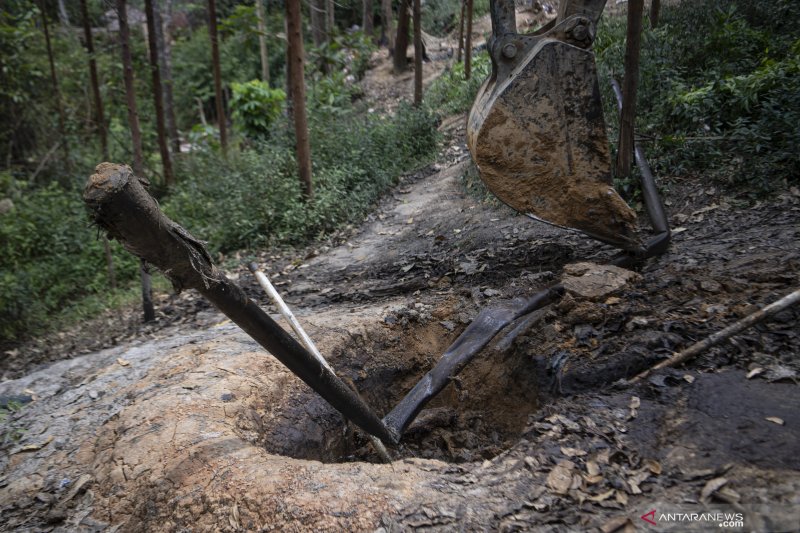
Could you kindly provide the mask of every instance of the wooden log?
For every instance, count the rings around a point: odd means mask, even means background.
[[[134,175],[129,166],[102,162],[88,181],[83,196],[96,224],[108,232],[109,237],[117,239],[127,250],[162,271],[178,290],[192,288],[197,290],[221,311],[344,415],[368,433],[376,436],[386,443],[397,443],[397,435],[389,431],[373,411],[336,376],[315,358],[248,297],[239,287],[214,266],[202,242],[195,238],[183,228],[165,216],[142,184],[146,181]]]

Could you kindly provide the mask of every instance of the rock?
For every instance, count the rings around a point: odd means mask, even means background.
[[[562,283],[568,293],[592,300],[604,299],[616,292],[629,283],[638,281],[641,277],[634,272],[612,265],[602,265],[586,262],[565,265]]]

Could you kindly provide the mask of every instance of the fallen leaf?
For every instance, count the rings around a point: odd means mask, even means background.
[[[570,461],[566,460],[562,460],[551,470],[546,479],[546,483],[549,488],[558,494],[566,494],[572,484],[572,472],[575,465]]]
[[[599,474],[600,474],[600,470],[599,466],[596,461],[591,460],[586,462],[586,467],[587,473],[591,476],[595,476]]]
[[[635,532],[635,527],[628,517],[623,516],[614,518],[602,525],[600,529],[602,533],[615,533],[621,530],[625,532],[631,527]]]
[[[655,475],[660,475],[662,472],[662,468],[661,464],[657,461],[650,459],[644,460],[644,464],[649,471]]]
[[[590,496],[588,499],[592,501],[598,502],[603,501],[609,498],[614,495],[615,491],[615,489],[611,489],[606,492],[594,496]]]
[[[578,457],[587,455],[586,451],[580,449],[568,447],[563,447],[562,445],[561,450],[562,454],[568,457]]]
[[[695,381],[695,377],[687,374],[683,376],[683,378],[686,382],[691,384],[692,383]]]
[[[709,497],[717,491],[726,484],[728,483],[728,479],[721,477],[710,480],[706,483],[701,492],[701,500],[707,501]]]
[[[628,504],[628,498],[627,493],[626,495],[624,491],[616,490],[615,493],[615,500],[622,505],[625,506]]]
[[[119,365],[124,367],[129,366],[130,366],[130,362],[120,357],[116,360]]]
[[[603,476],[599,474],[594,474],[596,475],[590,475],[584,476],[584,479],[587,484],[595,484],[600,482],[604,480]]]
[[[55,439],[52,435],[43,441],[44,442],[38,443],[25,445],[11,452],[13,454],[25,452],[36,451],[44,447]]]
[[[630,412],[628,419],[633,419],[637,417],[638,413],[638,409],[641,404],[640,398],[636,396],[632,396],[629,404]]]
[[[410,218],[405,222],[408,224],[413,224],[414,220],[412,216],[411,218]]]
[[[785,421],[782,419],[778,417],[766,417],[765,420],[769,421],[782,426],[785,425]]]
[[[757,367],[748,372],[746,376],[747,379],[751,379],[755,377],[764,372],[764,369],[760,367]]]

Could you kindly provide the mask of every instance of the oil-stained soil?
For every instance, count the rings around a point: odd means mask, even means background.
[[[539,313],[535,324],[520,321],[503,331],[419,416],[385,464],[365,437],[241,331],[192,293],[160,296],[158,321],[145,329],[137,324],[138,310],[130,309],[35,343],[18,346],[0,362],[0,400],[33,398],[22,407],[14,406],[0,428],[0,531],[371,531],[442,530],[627,531],[648,526],[640,517],[653,509],[718,510],[744,513],[747,531],[795,531],[800,521],[800,400],[796,375],[800,367],[800,309],[788,309],[679,368],[659,372],[634,386],[624,380],[797,288],[800,282],[800,191],[793,189],[753,205],[718,187],[666,178],[661,182],[675,234],[670,250],[625,278],[618,288],[595,294],[570,294]],[[580,235],[529,220],[466,190],[476,185],[464,142],[464,116],[442,123],[446,139],[436,164],[403,179],[363,223],[309,249],[242,253],[242,260],[256,255],[338,374],[350,379],[368,403],[384,415],[438,359],[482,307],[539,290],[586,267],[574,263],[606,263],[616,251]],[[268,310],[266,299],[235,258],[227,258],[230,273]],[[659,530],[687,531],[693,524],[661,524]]]

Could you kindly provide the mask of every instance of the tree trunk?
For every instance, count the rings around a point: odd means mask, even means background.
[[[326,30],[328,42],[332,43],[334,37],[335,27],[335,0],[327,0],[326,15],[327,19],[326,24]]]
[[[180,152],[180,141],[175,113],[173,93],[172,62],[171,46],[172,40],[171,32],[172,8],[172,0],[166,0],[164,5],[166,17],[162,17],[160,9],[155,10],[157,25],[157,34],[160,66],[162,75],[162,83],[167,130],[172,148],[173,157]]]
[[[392,0],[382,0],[382,12],[383,32],[386,37],[388,48],[391,54],[394,49],[394,36],[393,23]]]
[[[264,10],[262,0],[255,0],[256,6],[256,11],[258,23],[260,60],[261,59],[262,80],[269,85],[269,65],[266,38],[266,30]]]
[[[413,0],[413,14],[414,36],[414,105],[418,108],[422,102],[422,58],[423,52],[422,43],[421,20],[421,13],[420,0]]]
[[[640,40],[642,26],[643,0],[628,0],[626,47],[624,62],[623,99],[620,121],[619,139],[615,173],[617,178],[624,178],[630,175],[634,150],[634,130],[636,111],[636,97],[639,73]]]
[[[135,94],[133,64],[130,46],[130,33],[127,20],[126,0],[116,0],[119,23],[119,33],[123,70],[123,74],[128,112],[128,117],[133,147],[133,171],[141,180],[145,180],[141,134],[138,117]],[[143,260],[140,265],[144,322],[149,322],[155,320],[155,313],[152,300],[152,288],[150,275]]]
[[[407,55],[409,22],[408,5],[409,0],[400,0],[398,11],[398,22],[393,61],[394,73],[398,74],[407,70]]]
[[[460,63],[462,59],[462,51],[464,47],[464,19],[466,3],[466,0],[461,0],[461,7],[459,21],[458,47],[457,54],[456,62]]]
[[[651,28],[657,28],[660,14],[660,0],[651,0],[650,13],[650,18]]]
[[[373,36],[374,31],[373,18],[374,14],[373,9],[373,0],[363,0],[362,3],[363,12],[362,13],[362,28],[364,33],[369,36]]]
[[[216,5],[215,0],[208,0],[209,37],[210,36],[212,55],[212,66],[214,81],[216,111],[219,128],[221,146],[224,154],[227,149],[227,143],[226,120],[224,109],[218,41],[218,37],[216,15]]]
[[[44,3],[40,2],[40,9],[46,43],[46,49],[47,51],[53,89],[56,102],[59,119],[59,133],[61,137],[61,143],[64,154],[64,165],[68,172],[71,167],[69,145],[66,133],[66,116],[60,91],[60,87],[56,71],[48,24],[44,9]]]
[[[107,131],[105,122],[103,105],[99,85],[99,79],[98,75],[90,23],[88,13],[87,0],[80,0],[80,6],[84,32],[85,44],[87,51],[89,64],[91,88],[94,102],[95,111],[95,115],[94,119],[100,141],[103,160],[108,161],[109,157]]]
[[[326,29],[327,21],[326,0],[312,0],[310,4],[310,14],[312,39],[316,47],[320,47],[327,41],[327,33]]]
[[[465,60],[464,69],[466,80],[470,79],[471,73],[472,43],[472,33],[473,11],[473,0],[466,0],[467,6],[466,4],[467,22],[466,26],[465,49],[464,48]]]
[[[304,199],[309,200],[313,199],[313,192],[311,172],[310,145],[309,140],[305,102],[304,63],[304,53],[300,1],[288,0],[286,4],[286,13],[288,46],[287,57],[291,66],[289,72],[291,89],[293,100],[293,113],[296,141],[296,155],[301,187]]]
[[[157,40],[156,18],[153,4],[153,0],[145,0],[145,6],[150,64],[152,76],[152,88],[156,118],[157,133],[165,185],[169,187],[174,186],[174,181],[165,123],[163,97],[159,60],[159,52]]]
[[[80,0],[80,6],[85,40],[85,44],[89,61],[90,79],[92,93],[94,102],[95,114],[94,120],[100,140],[103,161],[109,161],[109,157],[107,133],[102,100],[100,92],[98,75],[90,23],[88,13],[87,0]],[[104,255],[106,262],[109,284],[111,289],[116,289],[116,280],[114,264],[110,246],[107,236],[103,236]]]
[[[70,27],[70,22],[66,8],[64,0],[58,0],[58,8],[59,18],[62,25],[66,27]]]

